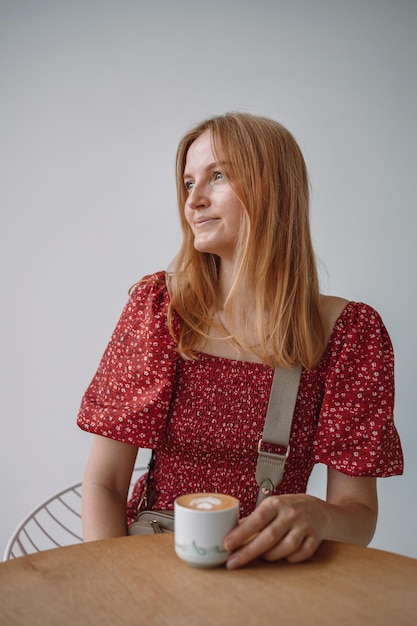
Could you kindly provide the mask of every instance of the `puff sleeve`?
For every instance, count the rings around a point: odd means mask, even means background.
[[[169,332],[167,324],[167,311],[169,299],[165,282],[165,274],[162,272],[145,278],[135,287],[124,309],[99,365],[98,369],[82,399],[77,421],[78,426],[83,430],[141,447],[154,448],[165,427],[175,377],[177,352],[175,342]]]
[[[323,400],[318,421],[314,445],[314,459],[348,475],[357,476],[387,476],[401,474],[403,470],[403,457],[399,436],[394,424],[394,356],[390,337],[378,313],[364,303],[350,303],[347,311],[337,329],[326,374]]]

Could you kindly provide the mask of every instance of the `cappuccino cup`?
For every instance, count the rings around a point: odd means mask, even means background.
[[[223,542],[227,534],[237,525],[239,518],[239,501],[231,495],[216,493],[194,493],[180,496],[175,500],[174,508],[175,512],[175,550],[178,557],[194,567],[206,568],[215,567],[226,562],[229,552],[224,549]]]

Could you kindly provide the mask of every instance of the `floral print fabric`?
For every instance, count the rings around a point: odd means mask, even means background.
[[[204,491],[220,491],[232,494],[240,500],[242,517],[249,514],[255,506],[258,489],[255,480],[258,442],[262,433],[274,371],[266,365],[217,357],[201,353],[192,361],[177,358],[176,345],[168,330],[166,317],[169,300],[164,273],[160,272],[139,283],[133,291],[118,323],[97,371],[82,400],[77,424],[86,431],[157,451],[153,477],[157,495],[153,508],[173,508],[174,498],[185,492]],[[400,440],[393,421],[394,387],[394,358],[390,338],[378,313],[367,304],[349,302],[338,319],[322,359],[314,370],[302,372],[290,438],[290,451],[283,479],[275,493],[300,493],[305,491],[314,464],[319,462],[351,476],[388,476],[403,473],[403,460]],[[128,508],[128,522],[133,522],[144,483],[143,478],[138,481]]]

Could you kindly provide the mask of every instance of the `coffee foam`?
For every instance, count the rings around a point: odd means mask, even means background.
[[[226,494],[214,493],[195,493],[193,494],[186,494],[177,498],[177,504],[186,508],[192,509],[197,511],[206,512],[223,510],[233,508],[238,504],[238,500],[235,498]]]

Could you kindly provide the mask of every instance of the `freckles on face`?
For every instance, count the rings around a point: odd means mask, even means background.
[[[212,150],[210,133],[206,131],[191,144],[187,154],[184,175],[184,183],[187,194],[184,210],[184,215],[194,234],[194,247],[201,252],[212,253],[224,258],[233,256],[241,227],[244,210],[229,181],[224,173],[225,160],[214,155]]]

